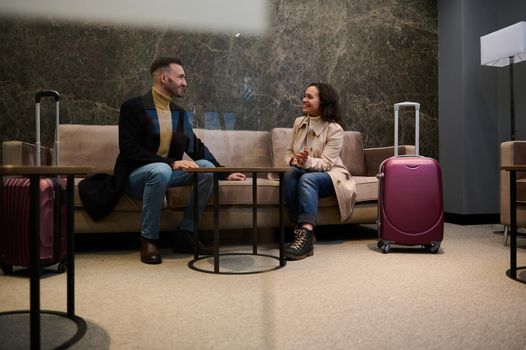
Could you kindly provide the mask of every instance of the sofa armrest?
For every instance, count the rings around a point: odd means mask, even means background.
[[[21,141],[4,141],[2,144],[2,159],[3,165],[24,166],[31,166],[36,165],[36,145],[34,144]],[[41,165],[51,165],[51,149],[46,147],[41,147]]]
[[[501,144],[501,166],[514,165],[526,165],[526,141],[508,141]]]
[[[378,172],[380,164],[386,159],[394,156],[394,145],[389,147],[367,148],[364,151],[366,167],[366,176],[376,176]],[[400,155],[409,154],[415,154],[415,146],[409,145],[403,145],[398,147],[399,153]]]
[[[508,141],[502,143],[500,147],[500,166],[515,165],[526,165],[526,141]],[[500,173],[500,208],[501,224],[508,226],[510,223],[510,206],[509,199],[510,191],[509,172],[501,170]],[[517,172],[517,201],[526,201],[526,172]],[[517,215],[517,223],[522,226],[526,224],[526,218]]]

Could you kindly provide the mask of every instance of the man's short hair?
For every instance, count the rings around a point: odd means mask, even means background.
[[[158,69],[163,68],[167,68],[172,64],[177,64],[181,66],[182,66],[182,62],[179,58],[171,57],[159,57],[152,63],[150,69],[150,73],[153,75]]]

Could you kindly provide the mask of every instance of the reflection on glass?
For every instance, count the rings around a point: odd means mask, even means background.
[[[204,112],[204,128],[207,129],[211,129],[220,130],[221,126],[219,118],[219,113],[215,112]]]
[[[196,124],[197,120],[195,118],[195,114],[192,112],[188,112],[187,110],[186,114],[187,112],[188,121],[189,121],[192,128],[198,128],[198,125]]]
[[[234,113],[228,112],[224,112],[226,113],[223,113],[224,122],[225,130],[234,130],[235,121],[235,117]]]

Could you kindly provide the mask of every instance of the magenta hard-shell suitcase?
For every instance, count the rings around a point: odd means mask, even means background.
[[[433,158],[419,156],[419,114],[420,104],[412,102],[402,102],[394,105],[395,123],[395,156],[384,161],[380,166],[378,175],[379,183],[378,228],[379,236],[378,247],[385,253],[389,252],[392,245],[420,245],[434,253],[438,252],[443,239],[444,221],[441,171],[439,163]],[[416,111],[415,143],[416,155],[398,155],[398,114],[400,107],[414,107]]]
[[[0,219],[0,267],[4,273],[11,273],[14,266],[28,267],[30,263],[29,244],[30,225],[29,214],[30,207],[29,178],[19,177],[5,178],[0,185],[1,192]],[[40,178],[40,264],[43,267],[59,263],[57,271],[62,272],[66,271],[66,256],[67,252],[66,237],[67,224],[65,180],[60,178]],[[40,166],[40,101],[42,97],[53,97],[56,102],[55,153],[54,161],[57,166],[59,149],[58,134],[59,108],[59,94],[55,91],[43,91],[38,93],[35,98],[36,106],[36,163]]]

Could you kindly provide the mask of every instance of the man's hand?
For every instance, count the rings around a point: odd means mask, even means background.
[[[172,165],[172,169],[175,170],[182,170],[192,168],[199,168],[199,167],[195,162],[188,160],[178,160],[180,161],[175,161]]]
[[[240,173],[231,173],[226,179],[226,180],[233,181],[243,181],[247,178],[246,177],[244,174]]]

